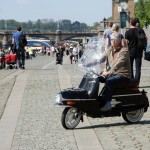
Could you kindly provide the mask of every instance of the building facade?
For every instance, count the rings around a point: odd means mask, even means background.
[[[134,0],[120,0],[120,1],[119,3],[112,1],[112,19],[117,22],[121,22],[122,23],[121,26],[124,27],[128,27],[130,19],[135,17],[135,13],[134,8],[135,10],[134,4]],[[127,7],[128,8],[122,9],[122,6],[120,6],[121,1],[122,2],[126,2],[127,4],[126,8]]]

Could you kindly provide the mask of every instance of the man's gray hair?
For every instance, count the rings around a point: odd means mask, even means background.
[[[112,32],[111,36],[112,34],[115,38],[120,39],[121,39],[121,34],[117,32],[113,31],[115,32]]]

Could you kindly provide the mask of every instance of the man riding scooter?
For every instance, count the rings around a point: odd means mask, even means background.
[[[104,71],[102,72],[102,76],[104,76],[106,80],[105,81],[105,89],[106,87],[104,99],[106,102],[106,104],[102,107],[99,109],[102,111],[107,111],[111,110],[111,103],[112,95],[116,86],[120,84],[127,83],[130,81],[131,71],[130,62],[130,58],[129,54],[128,49],[122,46],[121,41],[121,34],[116,32],[113,32],[111,35],[111,47],[107,49],[104,53],[104,57],[106,57],[108,61],[108,65]]]
[[[139,122],[142,118],[144,114],[148,110],[149,104],[148,98],[145,90],[138,89],[138,85],[136,80],[131,80],[130,77],[131,72],[130,69],[130,60],[128,50],[124,47],[121,44],[120,34],[114,32],[111,36],[111,47],[104,52],[102,42],[100,39],[99,43],[96,42],[97,40],[93,38],[88,43],[84,52],[82,56],[79,60],[77,66],[80,70],[84,72],[84,75],[78,87],[72,87],[65,89],[61,91],[56,95],[55,106],[59,107],[63,107],[64,109],[61,116],[61,120],[62,126],[66,129],[74,129],[78,125],[80,121],[84,122],[83,116],[85,115],[89,117],[96,118],[122,116],[124,120],[128,123],[135,123]],[[106,57],[108,61],[107,69],[100,68],[100,64],[106,60]],[[101,85],[102,84],[98,82],[106,83],[100,90]],[[104,79],[101,74],[106,77]],[[102,73],[102,69],[104,70]]]

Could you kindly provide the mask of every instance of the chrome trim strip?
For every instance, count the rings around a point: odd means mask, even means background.
[[[119,95],[113,95],[112,98],[115,97],[121,97],[134,96],[138,96],[143,94],[141,93],[137,93],[139,94],[131,94]]]
[[[60,97],[61,101],[71,101],[69,100],[78,101],[86,101],[84,100],[89,101],[93,101],[97,99],[70,99],[72,98],[68,99],[64,99],[61,94],[60,92]]]

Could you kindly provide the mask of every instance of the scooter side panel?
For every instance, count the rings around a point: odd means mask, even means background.
[[[69,100],[80,100],[84,99],[86,99],[84,100],[89,99],[89,97],[88,93],[85,89],[79,88],[69,88],[67,89],[60,92],[60,93],[62,97],[62,98],[64,101]]]
[[[74,105],[74,107],[78,108],[79,110],[85,113],[86,113],[86,115],[93,118],[97,118],[108,117],[118,116],[122,115],[119,113],[121,112],[115,111],[101,112],[100,109],[100,101],[97,100],[93,101],[81,101]]]
[[[77,108],[88,115],[88,114],[91,115],[95,115],[99,114],[100,110],[99,109],[99,104],[97,100],[93,100],[91,101],[80,101],[77,106]]]
[[[143,93],[139,91],[131,91],[127,90],[126,92],[128,93],[124,94],[119,94],[113,95],[112,100],[112,106],[115,110],[119,110],[123,112],[124,111],[131,111],[142,108],[146,108],[149,107],[149,103],[148,98],[145,93]]]

